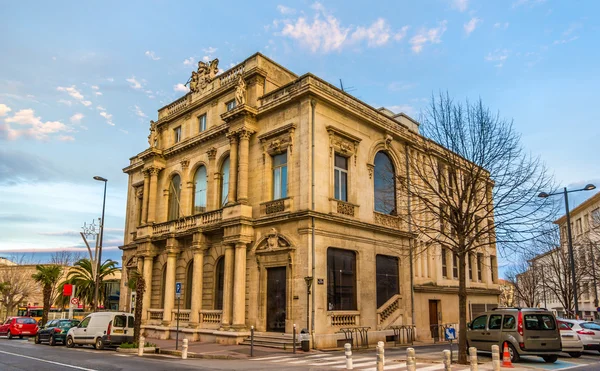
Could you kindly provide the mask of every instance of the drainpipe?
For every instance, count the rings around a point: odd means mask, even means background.
[[[315,208],[315,136],[315,114],[316,100],[312,99],[310,100],[311,107],[311,210],[314,214]],[[316,304],[315,295],[316,290],[315,277],[316,256],[315,233],[315,219],[313,214],[311,218],[311,238],[312,260],[312,272],[313,282],[311,320],[311,328],[310,330],[313,337],[313,349],[315,346],[314,338],[315,320],[315,302]]]
[[[409,240],[409,252],[410,278],[411,310],[411,320],[413,328],[413,341],[416,336],[415,310],[414,307],[414,290],[413,267],[413,240],[412,236]],[[409,147],[407,143],[405,146],[405,155],[406,177],[407,199],[408,227],[409,234],[412,234],[412,222],[411,205],[409,169]]]

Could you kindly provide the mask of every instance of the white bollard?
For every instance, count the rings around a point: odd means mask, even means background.
[[[443,358],[444,370],[446,371],[450,371],[451,369],[451,360],[452,354],[450,350],[444,350],[443,353]]]
[[[492,359],[493,371],[500,371],[500,350],[498,345],[492,345]]]
[[[383,371],[385,362],[384,355],[384,342],[380,340],[377,344],[377,357],[376,370],[379,371]]]
[[[189,339],[185,338],[183,340],[182,350],[182,354],[181,352],[182,359],[187,359],[188,347],[188,340]]]
[[[138,356],[143,356],[145,342],[145,338],[144,336],[140,336],[138,346]]]
[[[478,371],[478,370],[477,349],[475,347],[471,347],[469,348],[470,362],[470,370],[473,371]]]
[[[353,362],[352,355],[351,344],[350,343],[346,343],[344,346],[345,350],[346,362],[346,369],[348,370],[352,370],[353,368]]]
[[[407,371],[415,371],[416,369],[416,365],[415,352],[414,348],[407,348],[406,353],[407,351],[407,356],[406,365]]]

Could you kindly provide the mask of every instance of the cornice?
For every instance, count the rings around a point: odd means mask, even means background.
[[[182,142],[163,151],[165,158],[169,158],[177,154],[194,147],[213,138],[218,137],[225,133],[229,131],[229,125],[225,123],[218,126],[212,128],[196,136],[189,138]]]
[[[458,294],[459,287],[457,283],[457,286],[449,286],[427,285],[414,285],[414,292],[425,293],[451,294]],[[500,295],[501,293],[500,289],[486,288],[467,288],[467,294],[470,295],[484,296],[493,295]]]

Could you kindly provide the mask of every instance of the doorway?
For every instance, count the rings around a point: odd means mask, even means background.
[[[439,320],[439,300],[429,300],[429,319],[431,336],[435,342],[439,341],[440,337]]]
[[[267,268],[267,331],[274,332],[285,332],[286,308],[286,267]]]

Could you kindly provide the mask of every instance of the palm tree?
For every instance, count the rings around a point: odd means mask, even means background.
[[[43,293],[43,310],[41,322],[43,326],[47,321],[53,295],[53,292],[62,273],[62,267],[57,265],[36,265],[36,272],[31,276],[34,280],[42,285]]]
[[[95,280],[93,263],[88,258],[84,258],[77,261],[69,273],[67,279],[68,283],[73,283],[76,287],[76,296],[84,303],[91,304],[94,310],[98,307],[98,303],[94,303],[94,298]],[[101,264],[98,276],[99,293],[98,298],[103,298],[105,289],[102,283],[106,277],[118,271],[117,262],[110,259],[108,259],[103,263]]]

